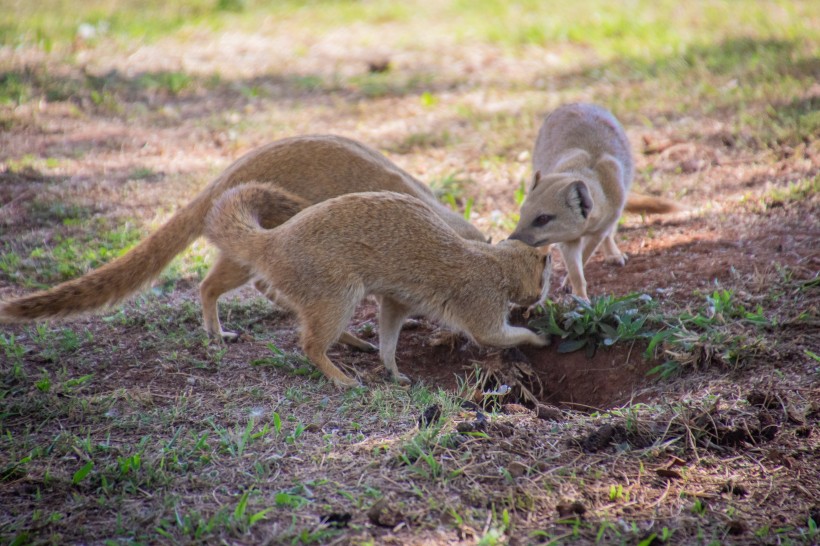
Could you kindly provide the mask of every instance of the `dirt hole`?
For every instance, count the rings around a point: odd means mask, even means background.
[[[459,388],[459,378],[474,380],[477,369],[485,377],[492,376],[485,384],[485,390],[507,383],[518,395],[523,387],[537,402],[580,411],[602,410],[644,400],[647,394],[639,394],[654,382],[647,374],[657,363],[643,359],[644,345],[627,344],[606,348],[600,347],[590,358],[584,350],[562,354],[557,351],[557,343],[545,348],[482,349],[460,338],[452,345],[430,346],[431,331],[421,327],[418,331],[403,331],[398,350],[400,369],[415,379],[453,389]],[[533,400],[514,400],[518,402],[530,402]]]

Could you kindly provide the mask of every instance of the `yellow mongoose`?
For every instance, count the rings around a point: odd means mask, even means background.
[[[286,305],[297,313],[301,324],[302,347],[307,357],[337,386],[352,386],[358,383],[336,367],[325,353],[336,340],[365,350],[374,347],[344,331],[359,302],[370,293],[380,301],[379,326],[379,348],[381,359],[393,381],[410,382],[397,369],[395,354],[400,328],[411,312],[426,315],[466,334],[480,344],[505,347],[526,343],[543,347],[547,340],[528,329],[507,324],[509,302],[527,305],[537,301],[548,282],[548,255],[519,241],[504,241],[494,245],[462,238],[430,206],[416,198],[393,192],[369,192],[344,195],[310,206],[272,230],[263,229],[260,214],[281,207],[298,208],[299,203],[288,203],[288,196],[270,185],[247,184],[229,191],[216,202],[206,220],[205,235],[228,259],[243,265],[271,289],[275,289]]]
[[[285,190],[311,204],[346,193],[369,191],[392,191],[411,195],[423,201],[457,232],[466,239],[485,240],[484,236],[466,220],[437,201],[429,188],[398,167],[377,151],[347,138],[325,135],[296,137],[276,141],[248,153],[236,161],[187,205],[173,215],[167,223],[123,256],[91,272],[47,290],[0,303],[0,323],[39,320],[87,313],[117,303],[141,289],[158,276],[171,260],[203,233],[204,220],[214,201],[228,189],[249,181],[254,181]],[[222,330],[217,313],[217,299],[223,294],[246,283],[250,278],[249,270],[228,258],[219,256],[201,286],[204,328],[211,335],[230,339],[236,335]],[[263,226],[272,227],[277,224],[267,224],[262,214]]]
[[[669,200],[630,193],[634,170],[629,142],[621,125],[609,111],[593,104],[570,104],[558,108],[547,117],[539,131],[533,155],[534,178],[520,212],[520,220],[511,237],[533,246],[541,246],[557,243],[565,263],[573,292],[581,298],[588,299],[587,288],[583,267],[601,243],[608,261],[624,266],[627,257],[618,247],[614,239],[618,221],[623,211],[653,213],[661,213],[682,210],[680,206]]]

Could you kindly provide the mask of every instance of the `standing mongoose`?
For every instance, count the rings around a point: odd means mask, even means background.
[[[624,266],[627,257],[618,247],[614,239],[618,221],[623,211],[650,213],[662,213],[683,210],[680,206],[669,200],[630,193],[634,170],[630,145],[622,126],[610,112],[596,105],[579,103],[559,107],[548,116],[540,129],[533,154],[533,181],[521,208],[519,221],[511,237],[533,246],[557,244],[566,266],[573,293],[584,299],[589,299],[583,267],[602,242],[607,261]]]
[[[549,283],[549,255],[518,241],[503,241],[495,245],[463,238],[427,203],[409,195],[393,192],[369,192],[348,194],[311,205],[274,229],[264,229],[260,214],[288,206],[285,216],[301,205],[272,185],[247,184],[227,191],[211,209],[206,220],[205,235],[230,260],[241,265],[279,295],[281,301],[299,315],[302,346],[307,357],[337,386],[352,386],[358,383],[336,367],[325,354],[336,340],[364,349],[372,346],[344,331],[360,300],[371,293],[379,300],[379,349],[381,358],[392,379],[404,383],[410,381],[398,371],[395,355],[399,332],[405,318],[412,314],[426,315],[466,334],[479,344],[507,347],[524,343],[545,346],[546,339],[523,327],[510,326],[507,319],[510,302],[526,306],[538,300]]]
[[[484,241],[484,236],[466,220],[437,201],[430,189],[374,150],[353,140],[337,136],[320,135],[288,138],[273,142],[248,153],[236,161],[197,195],[190,203],[178,211],[160,228],[124,255],[82,276],[49,289],[0,303],[0,323],[29,321],[71,316],[95,311],[121,301],[143,288],[158,276],[171,260],[203,234],[204,220],[216,200],[226,191],[245,182],[253,181],[281,189],[312,204],[347,193],[367,191],[391,191],[411,195],[424,202],[463,238]],[[220,254],[201,286],[204,329],[213,337],[232,339],[236,334],[223,331],[218,318],[217,301],[221,295],[246,283],[251,278],[247,268]],[[262,213],[263,227],[274,227]]]

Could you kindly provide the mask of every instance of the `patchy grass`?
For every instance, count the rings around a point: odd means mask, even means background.
[[[532,324],[554,336],[551,350],[482,351],[423,322],[402,331],[398,365],[416,380],[408,390],[384,383],[377,357],[334,346],[330,357],[360,376],[365,386],[338,393],[304,361],[294,319],[248,288],[222,298],[220,312],[225,328],[243,333],[239,344],[211,343],[202,330],[196,285],[214,259],[204,241],[179,256],[152,288],[102,315],[35,325],[2,325],[0,338],[0,543],[204,543],[351,544],[467,542],[482,544],[817,544],[818,398],[818,216],[820,8],[813,2],[589,2],[557,5],[533,1],[316,2],[233,0],[168,2],[7,2],[0,15],[0,296],[4,298],[74,277],[125,252],[239,155],[263,142],[300,133],[340,133],[376,147],[432,187],[440,199],[499,241],[511,231],[529,179],[532,145],[544,114],[565,101],[596,101],[620,117],[634,146],[638,190],[681,200],[694,210],[679,217],[623,219],[617,241],[631,257],[625,268],[610,268],[594,257],[586,269],[594,302],[587,304],[559,295]],[[378,330],[373,304],[364,304],[349,329],[375,343]],[[538,404],[544,399],[566,402],[559,409]]]

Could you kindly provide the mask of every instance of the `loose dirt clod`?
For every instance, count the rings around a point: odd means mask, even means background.
[[[560,518],[566,518],[576,516],[583,516],[587,510],[583,503],[579,501],[574,501],[570,502],[566,502],[558,504],[555,506]]]
[[[542,404],[536,404],[536,416],[540,419],[551,421],[563,421],[563,416],[561,410],[555,407]]]
[[[721,492],[729,493],[735,496],[741,497],[745,497],[748,493],[747,489],[744,485],[729,481],[721,488]]]
[[[604,449],[614,442],[621,442],[626,440],[626,429],[621,425],[616,425],[606,424],[593,431],[584,438],[579,441],[584,450],[590,453],[595,453]]]
[[[403,521],[403,516],[399,510],[395,507],[387,497],[382,497],[373,504],[368,510],[367,514],[371,523],[383,527],[393,528]]]
[[[418,419],[418,428],[425,428],[436,423],[440,419],[441,415],[441,406],[438,404],[433,404],[426,409]]]
[[[666,468],[656,468],[656,473],[661,477],[673,479],[682,479],[682,475],[678,472],[674,470]]]
[[[501,412],[510,415],[519,415],[526,414],[530,413],[530,410],[521,404],[511,403],[501,405]]]

